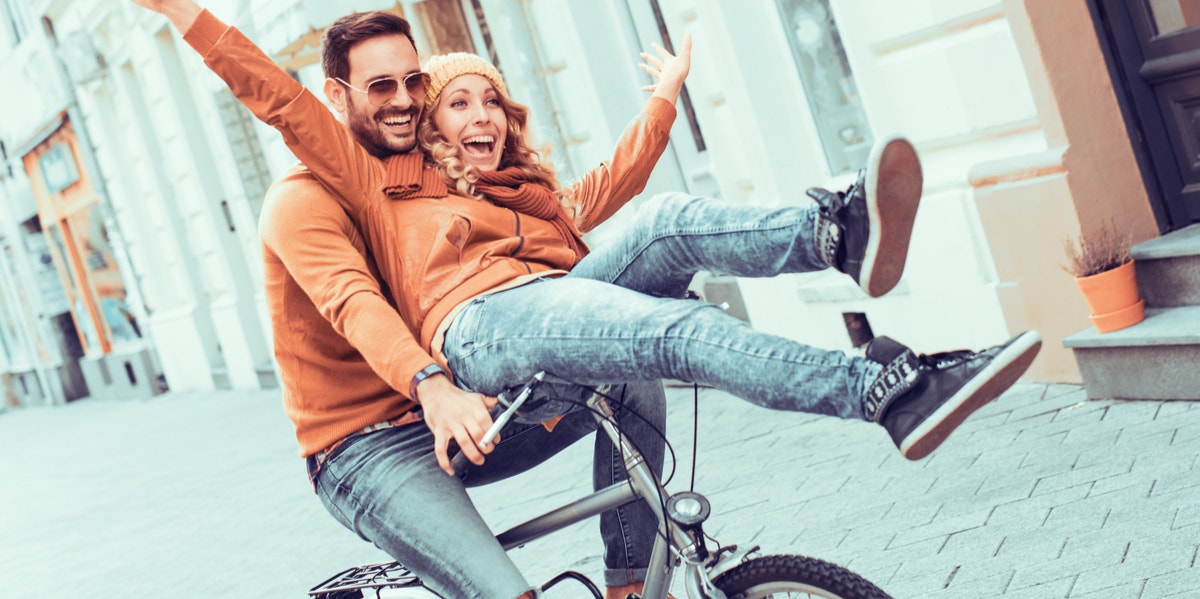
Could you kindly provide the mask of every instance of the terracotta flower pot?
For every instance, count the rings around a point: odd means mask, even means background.
[[[1131,261],[1117,268],[1090,276],[1076,278],[1075,280],[1089,306],[1091,319],[1098,332],[1104,333],[1125,328],[1142,321],[1144,317],[1144,303],[1141,299],[1138,292],[1134,262]]]

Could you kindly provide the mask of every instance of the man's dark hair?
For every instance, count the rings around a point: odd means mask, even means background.
[[[392,13],[380,11],[354,13],[337,19],[325,32],[322,42],[322,67],[327,78],[340,78],[345,81],[349,81],[349,52],[355,45],[372,38],[389,35],[403,35],[415,46],[410,25],[407,20]]]

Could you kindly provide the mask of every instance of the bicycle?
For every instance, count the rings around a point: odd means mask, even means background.
[[[702,525],[712,512],[709,500],[695,491],[668,492],[663,481],[656,477],[639,452],[620,432],[608,396],[609,386],[589,389],[590,395],[583,403],[622,454],[629,479],[592,493],[495,535],[506,551],[634,501],[647,501],[657,517],[659,526],[641,599],[665,599],[676,571],[682,566],[684,588],[689,599],[756,599],[801,596],[831,599],[891,599],[889,595],[861,576],[841,566],[817,558],[800,555],[758,555],[759,547],[719,546],[714,552],[708,549]],[[419,578],[397,561],[350,567],[312,588],[308,594],[317,599],[355,599],[371,597],[401,599],[438,599],[442,597],[423,585]],[[511,401],[503,394],[498,398],[503,409],[482,441],[489,444],[508,421],[522,417],[522,408],[529,404],[523,417],[541,421],[546,418],[535,415],[547,400],[530,400],[536,387],[549,375],[538,373],[520,389]],[[566,570],[539,587],[544,591],[568,579],[583,584],[596,599],[603,599],[603,593],[584,574]]]

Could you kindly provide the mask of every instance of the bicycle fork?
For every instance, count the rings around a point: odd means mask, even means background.
[[[698,522],[687,529],[673,520],[664,510],[670,496],[665,487],[652,471],[638,450],[619,432],[613,412],[601,393],[596,391],[586,402],[600,426],[620,450],[631,488],[651,507],[660,525],[653,546],[644,587],[641,595],[642,599],[667,599],[671,579],[676,567],[683,561],[685,569],[685,587],[688,597],[695,599],[725,599],[726,595],[713,585],[704,566],[708,554],[704,545],[704,538]],[[704,516],[707,516],[707,501],[697,494],[689,493],[688,499],[697,498],[704,503]]]

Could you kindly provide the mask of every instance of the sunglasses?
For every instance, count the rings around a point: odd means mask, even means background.
[[[369,102],[375,106],[383,106],[391,102],[399,90],[401,82],[409,95],[414,98],[423,97],[430,82],[430,74],[423,72],[409,74],[400,81],[392,77],[378,79],[370,82],[365,90],[358,88],[339,78],[334,79],[355,91],[366,94]]]

